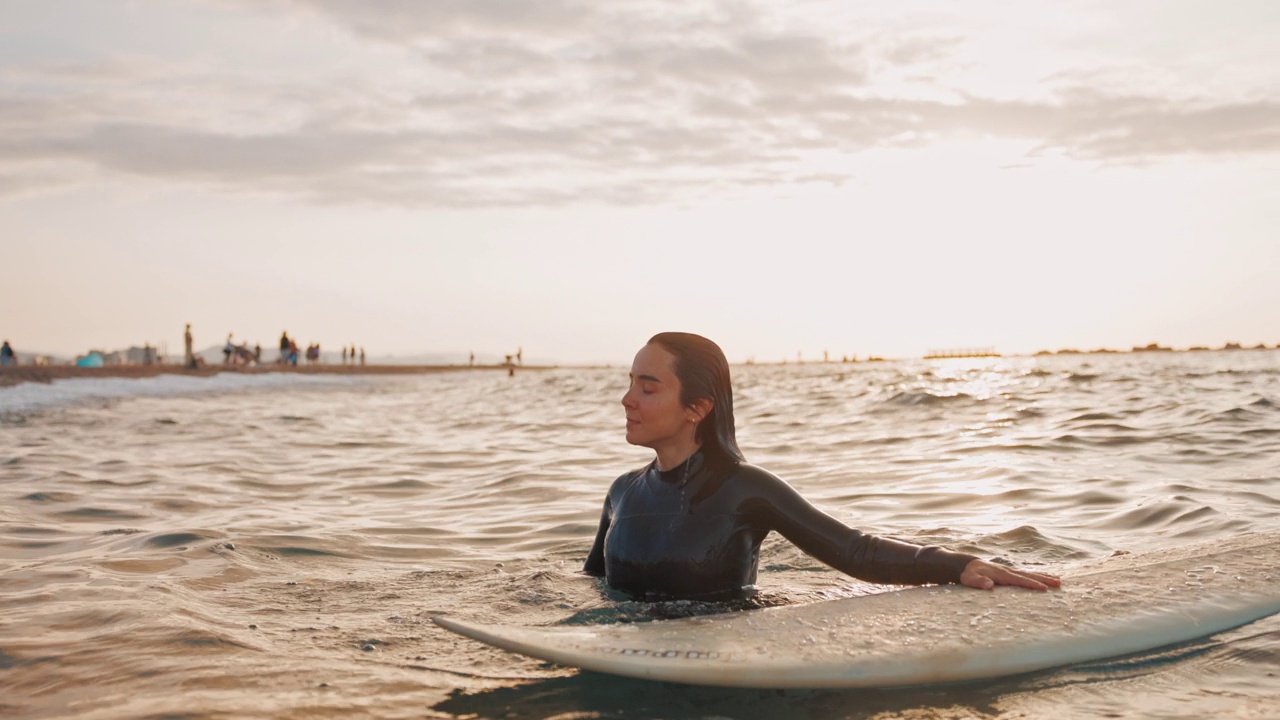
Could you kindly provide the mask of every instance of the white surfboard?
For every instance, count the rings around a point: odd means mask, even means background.
[[[1067,575],[1062,590],[1039,592],[1010,588],[983,591],[955,586],[912,588],[856,598],[647,623],[582,626],[520,627],[474,624],[447,617],[432,618],[441,627],[499,648],[577,668],[632,677],[704,685],[762,688],[825,688],[882,687],[990,678],[1134,653],[1217,633],[1280,612],[1280,534],[1256,534],[1202,545],[1106,558]]]

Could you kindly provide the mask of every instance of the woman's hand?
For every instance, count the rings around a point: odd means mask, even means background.
[[[969,587],[986,590],[992,589],[997,585],[1017,586],[1034,590],[1046,590],[1050,587],[1061,587],[1061,580],[1056,576],[1040,573],[1016,570],[984,561],[980,559],[974,559],[966,565],[960,578],[960,583]]]

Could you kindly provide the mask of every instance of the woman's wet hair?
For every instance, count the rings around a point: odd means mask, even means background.
[[[721,348],[709,339],[695,334],[679,332],[663,332],[652,337],[648,343],[659,345],[673,355],[674,371],[681,385],[681,405],[692,408],[697,400],[707,398],[713,402],[713,410],[699,423],[695,436],[704,449],[715,451],[738,461],[744,460],[736,441],[731,382],[729,365]]]

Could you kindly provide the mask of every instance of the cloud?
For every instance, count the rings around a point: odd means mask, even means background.
[[[948,60],[965,41],[962,37],[946,34],[909,35],[892,41],[884,53],[884,58],[890,65],[914,65]]]
[[[72,170],[57,167],[56,163],[36,163],[18,169],[0,173],[0,200],[11,199],[74,187],[77,183],[77,174]]]
[[[1070,73],[1053,77],[1048,100],[984,98],[947,85],[942,75],[965,43],[956,33],[942,30],[889,39],[867,32],[857,38],[787,20],[746,3],[690,3],[677,14],[649,2],[599,3],[488,0],[364,2],[341,0],[274,0],[275,13],[321,18],[376,46],[377,67],[353,64],[320,72],[234,70],[214,62],[176,64],[153,58],[28,66],[0,71],[0,83],[14,91],[0,98],[0,189],[63,186],[66,167],[201,184],[238,192],[279,193],[308,201],[430,206],[534,205],[590,202],[617,204],[665,203],[763,185],[842,184],[853,176],[809,164],[814,155],[855,154],[876,147],[925,147],[939,139],[978,136],[1023,141],[1032,149],[1105,164],[1143,163],[1169,157],[1269,153],[1280,150],[1280,106],[1268,99],[1145,96],[1111,83],[1103,91],[1072,82]],[[881,81],[884,72],[934,73],[910,92]]]
[[[1241,154],[1280,151],[1280,103],[1267,101],[1227,103],[1198,102],[1194,101],[1177,103],[1157,98],[1131,97],[1108,98],[1082,104],[1045,139],[1044,146],[1062,148],[1075,157],[1121,163],[1190,154]]]
[[[188,131],[179,128],[141,125],[107,125],[96,128],[82,137],[49,143],[51,151],[64,153],[67,158],[87,159],[103,168],[141,175],[202,177],[234,182],[285,177],[305,177],[349,171],[363,165],[384,162],[397,151],[395,136],[382,137],[370,134],[298,133],[275,135],[242,136]]]
[[[393,0],[277,0],[278,5],[307,9],[328,17],[359,34],[395,42],[413,42],[427,38],[465,33],[491,34],[496,33],[551,35],[571,34],[598,19],[600,3],[569,0],[540,0],[536,2],[521,0]]]
[[[1036,152],[1057,151],[1073,158],[1117,164],[1133,164],[1180,156],[1268,153],[1280,151],[1280,103],[1264,100],[1248,102],[1216,102],[1196,99],[1182,100],[1141,96],[1110,96],[1081,91],[1055,103],[1003,102],[972,98],[958,105],[921,108],[921,126],[946,134],[958,132],[981,133],[991,136],[1037,141]]]

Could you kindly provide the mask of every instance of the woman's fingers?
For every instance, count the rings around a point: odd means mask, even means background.
[[[1021,574],[1034,579],[1049,587],[1061,587],[1061,580],[1058,576],[1047,574],[1023,571],[1019,571]]]
[[[1055,575],[1014,570],[975,559],[966,566],[960,578],[961,584],[980,589],[992,589],[997,585],[1005,585],[1037,590],[1046,590],[1050,587],[1060,587],[1062,581]]]
[[[992,578],[998,584],[1016,586],[1036,590],[1048,590],[1048,585],[1029,575],[1011,571],[1007,571]]]

